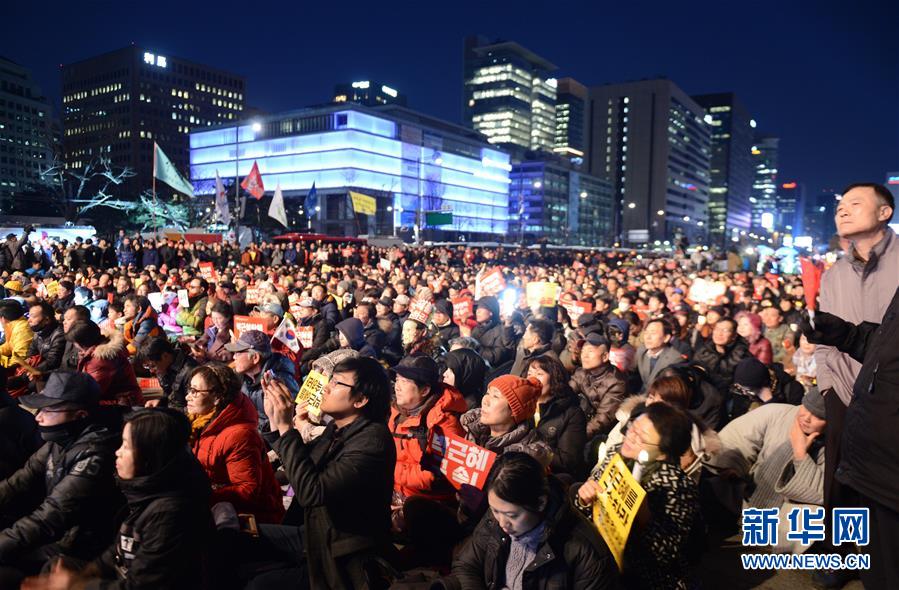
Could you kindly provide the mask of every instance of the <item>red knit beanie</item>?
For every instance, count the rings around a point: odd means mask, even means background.
[[[535,378],[526,379],[511,375],[505,375],[495,379],[488,384],[488,389],[497,388],[506,400],[510,407],[513,419],[516,425],[532,417],[536,413],[537,402],[542,390],[542,384]]]

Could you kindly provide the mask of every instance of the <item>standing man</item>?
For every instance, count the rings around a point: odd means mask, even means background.
[[[884,186],[873,183],[857,183],[845,188],[835,214],[835,223],[838,235],[851,243],[848,252],[825,273],[822,279],[819,300],[819,309],[854,324],[865,322],[880,324],[899,283],[899,242],[888,226],[894,211],[894,198]],[[861,367],[860,363],[831,346],[817,346],[815,354],[818,387],[824,395],[828,420],[825,445],[825,471],[824,490],[825,506],[829,511],[834,507],[851,506],[855,499],[833,475],[841,461],[841,445],[847,408],[852,400],[852,391]],[[822,574],[840,579],[826,580],[839,588],[847,579],[842,570]]]

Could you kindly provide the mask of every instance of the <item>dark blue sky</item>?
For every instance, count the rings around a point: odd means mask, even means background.
[[[476,32],[515,40],[560,66],[558,77],[571,76],[588,85],[666,75],[691,94],[734,90],[757,120],[760,130],[782,137],[781,179],[803,181],[810,193],[860,180],[884,181],[885,172],[899,168],[899,4],[893,0],[798,2],[791,1],[607,2],[461,0],[441,2],[401,1],[244,2],[195,0],[134,2],[52,0],[48,2],[7,2],[0,19],[0,53],[31,68],[48,97],[59,100],[59,66],[135,42],[157,51],[228,69],[248,77],[248,104],[271,112],[328,101],[335,82],[377,78],[407,94],[411,107],[458,123],[461,115],[462,37]]]

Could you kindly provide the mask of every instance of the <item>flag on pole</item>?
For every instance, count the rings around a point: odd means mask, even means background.
[[[282,190],[281,191],[280,183],[278,183],[268,211],[268,216],[276,220],[284,226],[288,227],[287,219]]]
[[[312,186],[306,197],[304,204],[304,208],[306,209],[306,216],[310,219],[316,216],[316,207],[318,206],[318,202],[317,191],[315,187],[315,181]]]
[[[350,191],[349,194],[351,198],[353,208],[355,212],[367,215],[375,215],[376,211],[376,202],[375,198],[361,193]]]
[[[215,192],[216,190],[215,207],[215,221],[216,221],[225,225],[230,225],[232,221],[232,216],[229,208],[228,201],[218,170],[217,169],[216,174]]]
[[[261,175],[258,168],[258,164],[255,160],[250,173],[241,183],[241,187],[248,192],[258,200],[261,199],[265,191]]]
[[[273,334],[272,341],[278,340],[286,345],[289,349],[295,353],[300,352],[300,344],[297,335],[295,325],[286,315]]]
[[[194,196],[194,190],[192,184],[179,173],[174,165],[154,141],[153,174],[155,178],[168,185],[179,192],[190,196]]]

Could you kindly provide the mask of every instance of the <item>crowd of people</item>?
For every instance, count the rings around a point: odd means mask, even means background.
[[[631,252],[453,247],[386,249],[354,244],[253,244],[245,248],[130,236],[60,243],[10,235],[0,246],[0,376],[0,588],[376,588],[405,583],[415,571],[434,588],[693,588],[711,541],[738,532],[742,509],[803,507],[864,505],[872,510],[872,567],[864,581],[867,588],[896,587],[896,462],[892,350],[883,332],[895,319],[893,295],[899,285],[899,244],[888,227],[893,199],[879,184],[847,188],[835,217],[846,251],[825,276],[814,322],[810,321],[802,277],[712,267],[705,257],[640,255]],[[619,566],[591,520],[603,470],[617,454],[647,492]],[[497,456],[484,484],[454,486],[434,447],[435,438],[453,435]],[[780,552],[852,550],[789,541],[786,522],[770,550]],[[308,376],[327,379],[317,403],[297,397]],[[848,572],[820,571],[820,582],[838,588]]]

